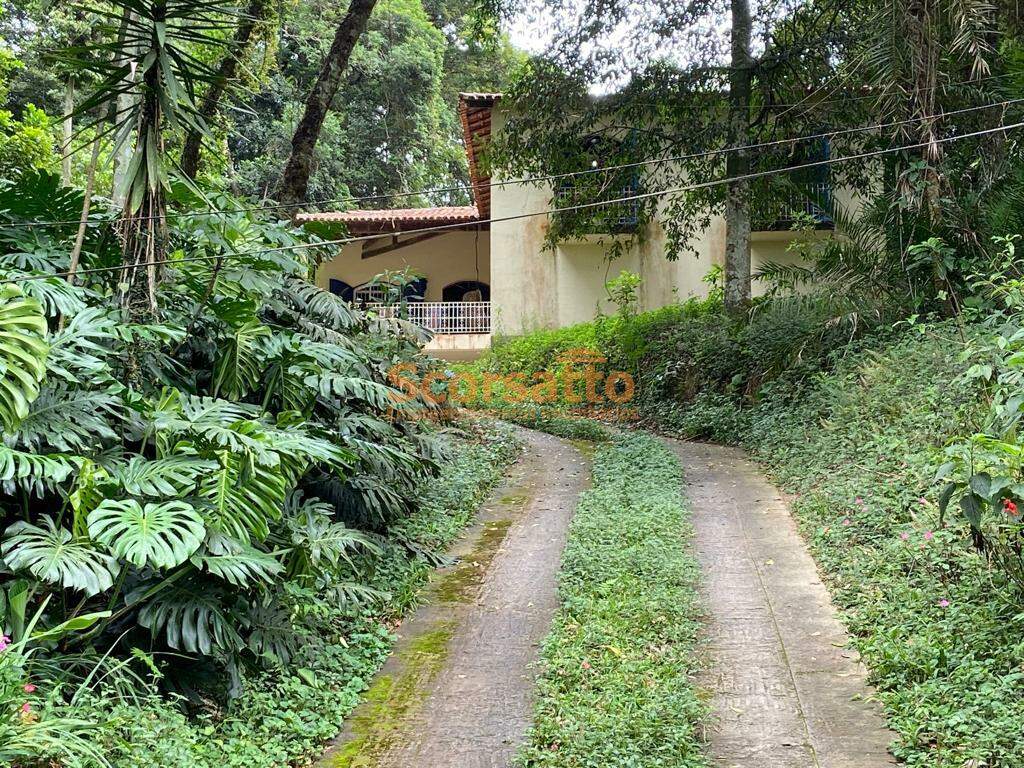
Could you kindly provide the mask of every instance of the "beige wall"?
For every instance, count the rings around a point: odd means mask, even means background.
[[[482,230],[477,237],[475,232],[455,231],[384,254],[365,259],[361,258],[363,249],[372,249],[388,243],[389,239],[359,243],[351,243],[341,247],[338,257],[321,265],[317,275],[318,285],[327,288],[331,278],[339,279],[355,287],[366,283],[385,270],[401,270],[407,267],[428,278],[426,301],[441,301],[444,287],[454,282],[466,280],[477,280],[491,285],[489,232]]]
[[[627,250],[621,257],[608,261],[615,239],[611,236],[594,236],[548,248],[545,243],[548,216],[533,216],[504,221],[500,219],[549,210],[552,191],[549,184],[533,185],[516,184],[492,187],[491,232],[453,232],[370,259],[361,259],[361,250],[384,244],[387,240],[344,246],[338,257],[320,267],[317,281],[326,288],[329,278],[337,278],[357,287],[385,270],[401,270],[407,265],[428,278],[427,301],[440,301],[443,287],[455,281],[478,279],[491,285],[493,331],[499,334],[518,334],[541,328],[560,327],[593,319],[596,311],[614,311],[605,291],[605,282],[626,270],[641,274],[640,309],[649,310],[709,292],[703,276],[724,259],[725,223],[721,216],[713,217],[709,226],[690,242],[696,252],[681,254],[675,262],[665,258],[667,236],[657,219],[650,223],[640,239],[620,238]],[[794,239],[831,237],[831,233],[755,232],[752,236],[752,269],[754,273],[767,262],[797,263],[798,257],[788,249]],[[506,121],[499,107],[494,112],[491,129],[498,133]],[[841,188],[836,194],[849,208],[857,209],[860,204]],[[755,296],[761,294],[768,286],[756,279],[751,287]]]
[[[621,240],[628,248],[625,254],[609,262],[613,241],[612,236],[596,236],[546,249],[544,237],[549,223],[545,215],[492,224],[492,298],[496,333],[518,334],[545,327],[560,327],[593,319],[597,309],[606,312],[615,309],[606,298],[605,281],[627,270],[641,274],[640,309],[650,310],[694,296],[705,296],[710,287],[702,281],[714,265],[724,262],[725,222],[722,216],[714,216],[708,228],[696,235],[690,243],[696,253],[684,253],[674,262],[665,258],[667,236],[657,219],[649,224],[642,238]],[[498,218],[548,209],[552,193],[550,185],[516,185],[492,186],[492,216]],[[794,240],[830,237],[832,233],[754,232],[750,249],[753,273],[768,262],[798,264],[800,258],[788,248]],[[492,131],[499,132],[506,121],[499,105],[492,116]],[[763,281],[753,281],[752,294],[761,296],[768,287]],[[836,194],[847,203],[850,196],[839,189]]]

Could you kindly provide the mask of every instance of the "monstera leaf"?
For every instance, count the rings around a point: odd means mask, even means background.
[[[77,538],[64,528],[58,528],[54,522],[46,518],[42,528],[23,521],[16,522],[7,529],[2,547],[3,558],[9,567],[15,571],[26,570],[40,580],[59,585],[64,588],[79,589],[91,596],[111,588],[113,578],[118,572],[117,562],[110,557],[92,547],[88,540]]]
[[[191,557],[192,564],[237,587],[249,586],[260,582],[271,583],[276,575],[284,570],[284,566],[272,555],[219,533],[212,532],[207,542],[206,551],[201,551]]]
[[[17,285],[0,285],[0,424],[7,432],[13,432],[21,421],[29,414],[29,404],[39,395],[39,385],[45,375],[48,346],[45,340],[47,325],[42,306],[36,300],[24,297]]]
[[[205,535],[205,528],[202,517],[187,503],[180,501],[168,501],[160,503],[148,503],[143,507],[134,499],[120,501],[106,500],[88,515],[87,522],[90,536],[107,546],[114,554],[139,567],[171,568],[184,562],[198,549]]]
[[[220,346],[214,368],[213,389],[214,396],[223,395],[235,400],[243,397],[253,389],[258,381],[263,369],[263,360],[259,345],[261,340],[271,335],[271,329],[255,320],[250,320],[236,329]]]
[[[154,637],[162,636],[169,647],[193,653],[209,654],[215,649],[229,652],[238,651],[244,644],[241,636],[236,628],[247,623],[246,617],[233,607],[217,589],[204,588],[196,584],[188,584],[163,590],[142,608],[139,614],[139,623],[150,630]]]

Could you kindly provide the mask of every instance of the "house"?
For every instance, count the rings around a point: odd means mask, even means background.
[[[639,224],[629,203],[617,202],[598,232],[550,246],[545,237],[556,215],[529,215],[565,206],[565,189],[551,183],[493,182],[481,164],[481,150],[493,135],[499,135],[505,121],[499,93],[463,93],[459,105],[473,193],[473,205],[298,214],[297,222],[340,237],[345,231],[361,240],[341,246],[336,257],[320,266],[318,283],[358,304],[376,305],[384,298],[374,276],[408,268],[420,278],[409,291],[414,299],[407,304],[409,318],[436,333],[427,350],[447,359],[471,359],[489,346],[493,334],[515,335],[539,328],[561,327],[592,319],[596,311],[611,309],[605,285],[608,279],[627,269],[643,277],[639,295],[640,310],[654,309],[692,296],[705,295],[710,287],[702,278],[724,261],[725,222],[718,216],[692,242],[697,254],[672,261],[665,258],[666,234],[656,220]],[[810,195],[798,201],[782,201],[777,210],[755,222],[752,237],[752,269],[769,262],[790,263],[796,258],[788,249],[795,238],[827,236],[830,222],[824,215],[818,232],[798,233],[791,229],[794,209],[823,214]],[[607,260],[610,242],[619,239],[629,245],[613,262]],[[615,190],[608,199],[628,198],[628,190]],[[646,227],[641,238],[633,238],[636,225]]]

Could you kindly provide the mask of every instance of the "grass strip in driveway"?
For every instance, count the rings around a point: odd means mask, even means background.
[[[695,649],[700,613],[697,592],[698,566],[689,545],[691,530],[681,490],[681,467],[672,452],[651,436],[632,432],[599,447],[594,458],[594,486],[583,494],[570,530],[559,581],[560,609],[542,651],[542,667],[533,728],[516,761],[521,768],[560,767],[698,768],[707,764],[700,736],[705,709],[692,680],[697,667]]]

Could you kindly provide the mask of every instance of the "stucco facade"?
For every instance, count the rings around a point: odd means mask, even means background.
[[[371,281],[378,275],[386,271],[399,271],[408,267],[427,280],[424,301],[441,302],[443,288],[460,281],[476,281],[491,284],[490,241],[486,230],[447,232],[429,240],[419,242],[379,255],[363,258],[364,252],[372,252],[377,245],[375,241],[365,241],[348,244],[340,248],[336,257],[322,264],[317,275],[317,284],[329,289],[331,278],[339,280],[353,287],[359,287]],[[380,240],[386,244],[390,237],[384,236]]]

